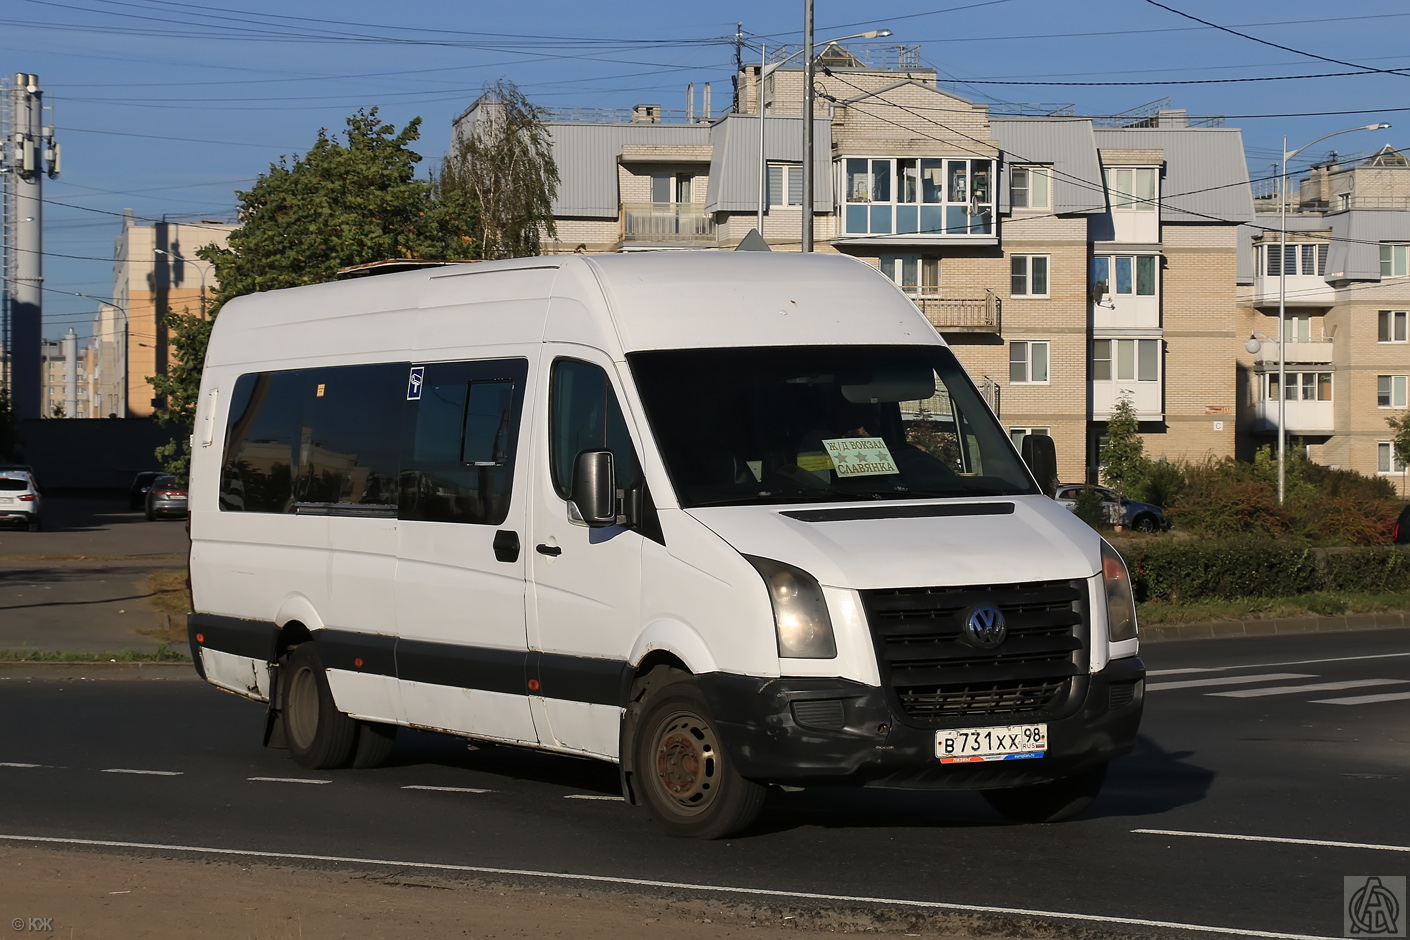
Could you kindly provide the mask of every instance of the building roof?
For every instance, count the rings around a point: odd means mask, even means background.
[[[991,120],[992,133],[1004,152],[1003,157],[1007,166],[1028,163],[1053,165],[1053,207],[1056,214],[1105,212],[1106,203],[1093,129],[1090,120],[1021,118]],[[1001,213],[1010,210],[1009,186],[1001,188]]]
[[[715,144],[706,197],[706,210],[713,212],[741,212],[756,211],[759,201],[760,145],[758,116],[753,114],[730,114],[711,127],[711,140]],[[768,161],[801,164],[803,157],[802,115],[769,115],[765,122],[765,143]],[[831,178],[831,127],[827,120],[814,120],[814,211],[829,212],[833,209]]]
[[[1123,128],[1094,130],[1097,148],[1164,151],[1165,173],[1161,188],[1161,222],[1250,222],[1254,215],[1251,190],[1241,132],[1231,128]]]
[[[546,125],[552,143],[553,155],[561,178],[553,207],[554,217],[618,218],[620,201],[617,167],[624,145],[707,146],[711,143],[711,125],[704,124],[551,122]]]

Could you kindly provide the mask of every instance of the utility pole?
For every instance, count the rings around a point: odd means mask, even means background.
[[[53,128],[44,124],[44,108],[37,75],[16,72],[10,87],[8,105],[10,120],[5,142],[3,172],[6,192],[4,225],[6,317],[4,338],[9,365],[7,376],[15,416],[22,419],[41,417],[42,257],[42,181],[45,175],[54,178],[59,174],[59,148],[54,139]]]
[[[743,42],[742,21],[737,23],[734,42],[735,54],[735,67],[732,81],[734,94],[733,113],[737,114],[741,113],[741,96],[740,79],[743,66],[742,53]]]
[[[813,252],[814,167],[814,122],[813,118],[814,94],[814,0],[805,0],[805,12],[803,49],[804,63],[803,74],[804,88],[803,111],[803,187],[801,213],[802,222],[801,252]]]

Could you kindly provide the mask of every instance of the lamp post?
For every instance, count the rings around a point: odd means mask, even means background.
[[[1285,499],[1286,437],[1286,401],[1287,397],[1286,378],[1286,291],[1287,181],[1289,160],[1310,147],[1331,137],[1351,132],[1387,129],[1392,125],[1386,123],[1376,123],[1342,130],[1324,135],[1292,151],[1287,149],[1287,136],[1283,137],[1282,171],[1280,178],[1279,297],[1278,341],[1279,357],[1278,446],[1278,500],[1281,507]],[[1257,341],[1251,338],[1250,345]]]
[[[206,291],[205,268],[196,264],[201,283],[199,303],[202,319],[205,315],[206,303]],[[174,261],[179,261],[189,264],[194,263],[177,252],[159,248],[153,248],[155,254],[166,256]]]
[[[766,84],[768,77],[789,61],[805,52],[802,48],[772,64],[767,63],[766,45],[761,50],[761,63],[759,88],[760,142],[760,167],[757,228],[762,237],[766,199],[767,158],[765,144],[766,94]],[[803,237],[804,251],[812,251],[811,200],[811,169],[812,165],[811,118],[805,116],[804,197],[803,203],[804,233]],[[833,38],[821,44],[826,47],[838,42],[854,39],[872,39],[889,37],[893,33],[888,29],[879,29]],[[811,114],[811,81],[805,68],[805,115]]]

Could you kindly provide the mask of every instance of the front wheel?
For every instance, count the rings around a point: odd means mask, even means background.
[[[762,811],[766,788],[739,776],[723,746],[706,701],[695,682],[687,679],[664,685],[646,699],[633,743],[636,773],[643,802],[662,828],[670,835],[704,839],[719,839],[745,829]]]
[[[1101,763],[1078,775],[1043,783],[1004,789],[984,790],[982,795],[992,808],[1011,820],[1029,823],[1053,823],[1073,818],[1088,808],[1100,791],[1107,773],[1107,763]]]
[[[1155,533],[1160,529],[1155,518],[1149,514],[1142,514],[1134,520],[1133,528],[1138,532],[1149,534]]]
[[[280,673],[284,683],[281,714],[286,743],[291,756],[300,766],[311,769],[326,769],[344,767],[352,760],[357,742],[357,722],[337,709],[324,669],[313,643],[303,643],[290,652]]]

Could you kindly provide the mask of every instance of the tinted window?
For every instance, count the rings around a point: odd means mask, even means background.
[[[553,481],[558,492],[564,499],[570,498],[573,467],[577,455],[583,451],[606,449],[613,451],[618,489],[630,490],[641,481],[640,468],[621,409],[606,373],[599,367],[579,360],[561,359],[555,362],[552,382],[550,424]]]
[[[514,459],[528,362],[524,359],[463,363],[436,363],[425,365],[419,400],[410,402],[404,432],[399,513],[401,519],[499,525],[507,517],[511,495]],[[401,387],[406,388],[406,374],[400,377]]]
[[[295,464],[295,445],[301,424],[298,372],[288,372],[247,374],[238,378],[232,396],[220,491],[220,508],[227,511],[293,512],[293,468]]]
[[[408,364],[389,363],[300,371],[298,383],[301,401],[295,494],[297,503],[396,506],[401,411],[404,405]]]
[[[24,491],[29,489],[29,484],[25,479],[9,478],[0,478],[0,490],[11,491]]]

